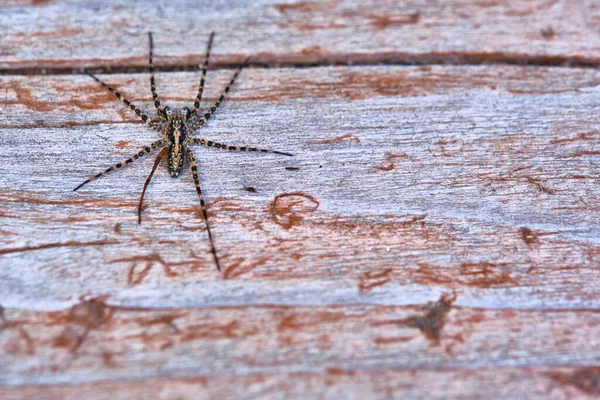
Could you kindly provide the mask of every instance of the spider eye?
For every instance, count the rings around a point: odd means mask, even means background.
[[[181,114],[185,121],[189,119],[191,114],[191,110],[187,107],[185,107],[181,110]]]
[[[169,106],[165,106],[163,110],[164,113],[169,119],[172,113],[171,108]]]

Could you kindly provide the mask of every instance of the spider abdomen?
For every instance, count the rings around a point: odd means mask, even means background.
[[[170,145],[167,155],[167,160],[169,171],[172,177],[177,177],[182,170],[184,164],[185,158],[184,160],[185,155],[182,143],[175,143]]]

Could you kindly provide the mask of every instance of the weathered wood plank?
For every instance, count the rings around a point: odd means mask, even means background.
[[[486,61],[557,63],[570,62],[596,64],[600,61],[600,37],[597,33],[600,17],[600,8],[595,1],[564,0],[506,1],[501,2],[472,0],[442,1],[413,0],[400,3],[394,0],[360,3],[353,0],[307,1],[265,0],[249,2],[241,0],[198,1],[182,0],[164,2],[156,0],[139,3],[123,0],[107,2],[71,1],[39,1],[9,0],[0,14],[0,31],[4,32],[0,46],[0,70],[65,69],[90,67],[117,68],[145,67],[147,52],[146,31],[156,32],[157,64],[164,66],[191,66],[201,61],[206,39],[210,31],[218,31],[214,49],[214,65],[241,61],[248,55],[254,55],[254,63],[272,64],[316,63],[439,62],[447,63],[458,62],[480,63]]]
[[[460,290],[458,305],[482,307],[547,308],[598,307],[599,212],[597,206],[598,96],[596,71],[514,67],[389,67],[331,68],[300,70],[246,70],[228,101],[204,130],[204,137],[234,144],[263,145],[297,154],[293,159],[274,155],[232,154],[210,149],[196,149],[217,247],[225,269],[222,276],[214,270],[190,175],[172,181],[161,167],[149,189],[143,225],[137,225],[135,205],[152,160],[147,158],[72,193],[72,189],[89,175],[126,158],[157,136],[141,124],[120,122],[123,105],[108,98],[87,101],[105,95],[82,77],[58,77],[59,85],[47,78],[4,77],[12,113],[2,117],[0,158],[9,174],[0,175],[1,227],[2,303],[9,307],[65,308],[81,295],[110,296],[111,304],[159,307],[258,304],[330,304],[351,303],[412,304],[433,300],[446,290]],[[178,73],[159,76],[167,101],[192,98],[196,75]],[[117,75],[108,77],[125,93],[144,93],[146,76]],[[52,109],[57,86],[66,87],[55,114],[39,112],[39,104]],[[16,128],[30,110],[39,127]],[[227,75],[225,70],[210,88],[212,97]],[[19,96],[19,88],[37,86],[30,96]],[[342,89],[348,81],[355,83],[352,93]],[[267,91],[283,82],[286,90]],[[243,186],[253,186],[258,192],[249,194]],[[494,77],[507,76],[502,87]]]
[[[64,384],[95,383],[100,389],[103,381],[118,382],[120,386],[161,376],[190,379],[192,383],[204,382],[205,387],[198,389],[205,393],[216,390],[231,379],[243,385],[254,379],[270,379],[274,387],[260,386],[269,393],[295,389],[285,386],[286,376],[303,375],[307,378],[298,388],[314,379],[317,390],[326,383],[328,374],[335,380],[356,374],[360,379],[371,380],[378,371],[406,371],[382,373],[400,377],[402,383],[412,374],[417,376],[412,385],[399,384],[395,390],[415,390],[433,374],[441,372],[442,380],[430,389],[435,393],[443,388],[442,382],[453,379],[465,379],[468,388],[448,388],[450,394],[459,394],[470,387],[480,393],[486,389],[480,385],[489,384],[488,390],[509,393],[520,383],[542,380],[531,393],[554,395],[568,393],[598,395],[597,369],[586,367],[600,363],[598,342],[589,340],[590,334],[598,329],[599,316],[597,311],[575,310],[485,310],[452,306],[453,297],[448,296],[429,306],[386,307],[382,306],[292,307],[222,307],[187,309],[125,309],[106,306],[102,300],[80,302],[74,309],[57,312],[42,312],[8,309],[4,312],[4,324],[0,341],[4,362],[0,366],[0,380],[3,385]],[[383,377],[366,389],[381,397],[391,381]],[[507,383],[519,371],[525,371],[522,381]],[[581,375],[587,375],[593,382],[586,385]],[[500,372],[493,379],[492,366]],[[230,390],[239,391],[240,387],[230,385]],[[560,365],[569,365],[569,369],[561,370]],[[136,384],[138,391],[145,383]]]
[[[356,399],[423,398],[423,388],[427,388],[427,399],[479,399],[484,395],[509,399],[517,397],[531,399],[594,399],[599,392],[593,380],[599,372],[594,368],[504,368],[465,370],[426,370],[422,369],[403,371],[347,371],[335,368],[318,373],[258,374],[245,376],[233,375],[187,378],[155,378],[139,381],[90,383],[74,385],[49,385],[21,388],[0,388],[0,394],[7,400],[33,398],[42,400],[53,399],[115,399],[136,398],[181,399],[193,397],[197,399],[316,399],[333,398]]]

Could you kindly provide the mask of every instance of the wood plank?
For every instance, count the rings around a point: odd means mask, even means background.
[[[598,65],[600,60],[600,37],[597,33],[600,11],[597,2],[586,0],[482,1],[478,0],[442,1],[412,0],[400,3],[396,1],[358,2],[351,0],[333,0],[322,2],[295,0],[265,0],[250,2],[239,0],[204,1],[174,0],[167,3],[157,0],[138,3],[122,0],[108,2],[68,1],[60,0],[46,1],[4,0],[0,21],[0,30],[4,33],[0,48],[0,71],[66,71],[87,68],[139,69],[147,67],[147,31],[156,32],[156,62],[164,68],[190,68],[201,61],[209,31],[217,31],[213,65],[230,65],[252,55],[256,64],[390,63],[471,63],[494,62],[553,64],[568,63]]]
[[[460,292],[457,305],[480,307],[547,308],[598,308],[599,214],[597,180],[598,113],[597,71],[517,67],[335,67],[300,70],[246,70],[224,106],[204,129],[204,137],[234,144],[261,145],[295,153],[294,159],[275,155],[233,154],[211,149],[196,149],[216,245],[224,267],[222,276],[215,271],[189,173],[174,181],[160,168],[148,191],[143,224],[137,225],[135,210],[141,188],[152,162],[151,157],[101,179],[73,194],[72,189],[86,177],[128,157],[157,136],[141,123],[122,121],[123,105],[108,98],[89,102],[92,112],[77,107],[103,92],[83,77],[60,76],[59,86],[65,88],[55,113],[39,110],[39,104],[54,109],[51,99],[58,91],[49,77],[3,77],[6,87],[34,87],[35,99],[8,93],[12,113],[3,118],[0,154],[4,170],[14,172],[1,175],[0,256],[2,305],[19,308],[64,309],[82,295],[109,296],[112,305],[154,307],[269,304],[308,305],[372,303],[402,305],[428,302],[449,290]],[[192,98],[197,74],[179,73],[160,75],[166,101]],[[145,76],[112,75],[108,78],[126,93],[147,93],[133,99],[148,99]],[[209,90],[212,98],[228,74],[223,70]],[[282,83],[289,85],[280,92],[266,90]],[[29,128],[28,111],[40,127]],[[347,81],[354,82],[353,92],[342,90]],[[508,77],[504,86],[497,85],[497,75]],[[247,192],[243,186],[256,188],[256,193]]]
[[[357,371],[348,371],[332,368],[323,372],[315,373],[259,374],[245,376],[233,375],[187,378],[154,378],[140,381],[114,382],[98,382],[74,385],[49,385],[21,388],[0,388],[0,394],[5,400],[24,399],[34,397],[41,400],[52,399],[111,399],[140,398],[179,399],[193,397],[199,399],[306,399],[336,398],[355,399],[423,398],[423,387],[427,388],[428,399],[480,399],[482,394],[492,395],[496,398],[514,398],[517,393],[524,399],[593,399],[599,393],[593,379],[598,372],[593,368],[506,368],[462,370]]]
[[[530,388],[531,395],[599,395],[598,370],[587,366],[598,364],[598,342],[588,339],[598,330],[598,310],[486,310],[454,306],[452,296],[446,296],[437,302],[426,306],[367,306],[363,305],[327,307],[230,307],[159,309],[131,309],[107,306],[102,299],[81,302],[69,310],[52,312],[6,309],[0,341],[4,362],[0,367],[0,383],[7,386],[58,385],[55,391],[70,392],[63,384],[100,389],[109,382],[117,384],[115,390],[135,392],[148,384],[149,388],[186,381],[203,393],[220,390],[232,379],[242,385],[255,384],[270,394],[301,389],[305,385],[314,384],[310,391],[316,393],[331,380],[343,380],[333,386],[348,390],[347,379],[356,375],[359,382],[375,380],[364,389],[380,397],[388,390],[418,391],[418,386],[438,373],[442,379],[431,388],[434,394],[444,389],[443,383],[455,379],[466,382],[466,387],[448,386],[449,394],[468,393],[469,388],[485,393],[481,385],[489,384],[488,390],[506,394],[526,382],[539,382]],[[285,380],[295,376],[305,377],[297,385],[287,386]],[[160,376],[175,379],[151,382],[147,381]],[[426,333],[436,329],[439,340]],[[241,387],[229,384],[230,390],[239,391]],[[411,385],[405,381],[412,376],[416,379]],[[522,373],[522,377],[513,382],[513,376]],[[12,390],[3,390],[0,394],[10,394]],[[185,390],[186,384],[175,386]],[[13,390],[22,394],[28,391]]]

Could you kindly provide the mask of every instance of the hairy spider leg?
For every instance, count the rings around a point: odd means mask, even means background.
[[[191,116],[196,116],[199,108],[203,93],[205,83],[205,79],[208,66],[210,53],[212,45],[213,40],[215,33],[211,32],[207,46],[204,65],[203,63],[202,67],[202,71],[200,83],[197,96],[195,100],[193,109],[191,112]]]
[[[148,32],[149,42],[149,67],[150,77],[151,91],[154,101],[154,105],[157,113],[161,120],[165,120],[166,118],[163,112],[160,107],[160,103],[158,95],[156,92],[155,79],[154,73],[153,58],[153,37],[152,32]]]
[[[198,173],[197,169],[197,165],[194,157],[188,146],[186,144],[185,150],[190,162],[191,170],[195,186],[197,192],[201,207],[204,222],[206,226],[212,253],[215,262],[217,266],[218,271],[222,271],[220,265],[215,248],[210,228],[208,221],[207,209],[204,200],[199,183]]]
[[[293,156],[293,154],[267,149],[263,149],[245,146],[233,146],[212,141],[198,138],[193,138],[191,143],[209,147],[213,147],[219,149],[233,151],[258,152],[279,154],[289,156]]]
[[[202,127],[208,120],[213,114],[223,101],[226,95],[229,91],[238,76],[243,68],[249,63],[250,57],[248,57],[243,64],[239,66],[239,67],[227,85],[222,92],[219,98],[211,108],[197,121],[193,125],[193,129],[194,131]]]
[[[145,147],[137,153],[130,158],[126,160],[114,165],[102,172],[97,174],[90,178],[85,181],[75,188],[73,191],[77,190],[86,184],[112,171],[131,163],[135,160],[157,148],[165,143],[165,139],[161,139],[152,143],[151,145]]]
[[[133,104],[125,98],[117,91],[113,88],[109,86],[104,82],[92,74],[86,71],[85,73],[91,77],[111,92],[121,101],[125,104],[132,110],[148,125],[154,129],[158,131],[160,130],[155,123],[151,121],[151,119],[138,108]]]
[[[146,190],[162,158],[166,155],[168,151],[168,147],[164,147],[157,156],[151,171],[146,180],[141,194],[138,206],[138,224],[141,224],[141,214],[143,201]]]

